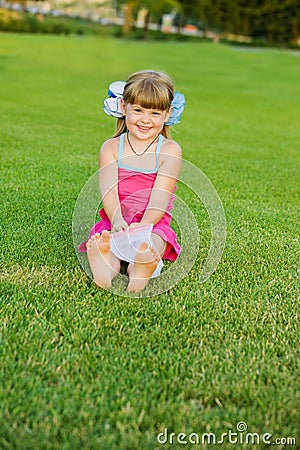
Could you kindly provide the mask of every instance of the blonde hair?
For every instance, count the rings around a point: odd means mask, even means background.
[[[125,85],[123,96],[125,105],[128,104],[137,104],[147,109],[155,109],[163,111],[168,111],[174,97],[174,90],[173,83],[170,77],[164,73],[150,70],[142,70],[129,76]],[[125,117],[117,119],[116,131],[113,137],[117,137],[128,130],[126,128]],[[169,126],[164,124],[162,131],[162,135],[168,139],[170,136]]]

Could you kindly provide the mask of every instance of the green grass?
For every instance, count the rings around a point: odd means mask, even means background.
[[[213,432],[219,437],[230,429],[234,432],[239,421],[247,422],[248,432],[271,433],[275,437],[297,437],[297,446],[275,445],[275,448],[299,448],[299,291],[297,282],[299,255],[299,131],[300,70],[299,55],[277,50],[246,52],[220,45],[188,43],[147,43],[91,37],[0,34],[1,245],[0,447],[4,449],[116,449],[201,448],[194,445],[159,445],[155,437],[166,428],[172,433]],[[184,185],[181,195],[194,211],[200,230],[200,251],[194,267],[179,284],[163,294],[147,298],[128,298],[97,289],[79,265],[72,241],[72,214],[80,190],[97,169],[99,145],[114,132],[114,120],[102,114],[101,105],[109,82],[124,78],[131,72],[144,68],[166,70],[174,79],[177,89],[186,94],[187,107],[174,138],[182,145],[184,158],[200,168],[213,183],[223,203],[227,221],[227,239],[224,253],[216,272],[202,285],[198,281],[209,239],[208,222],[204,209]],[[262,442],[258,445],[224,443],[221,448],[270,448]]]

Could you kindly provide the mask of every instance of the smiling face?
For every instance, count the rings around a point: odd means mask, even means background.
[[[127,81],[124,88],[123,99],[121,103],[122,107],[122,112],[125,117],[125,124],[127,129],[133,137],[146,141],[152,139],[156,136],[161,133],[166,137],[169,137],[168,132],[168,127],[164,125],[167,121],[171,112],[171,106],[174,96],[174,90],[172,80],[165,74],[155,71],[148,70],[133,73]]]
[[[133,137],[139,140],[151,140],[161,133],[165,123],[168,119],[171,112],[171,108],[166,111],[155,109],[146,108],[141,106],[137,104],[125,104],[123,101],[122,106],[123,113],[125,117],[125,121],[127,129]]]

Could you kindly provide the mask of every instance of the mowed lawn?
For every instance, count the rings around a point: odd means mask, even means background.
[[[90,37],[0,34],[1,256],[0,447],[4,449],[89,449],[134,450],[168,448],[201,448],[203,433],[213,433],[220,444],[222,433],[238,433],[223,438],[222,449],[271,448],[260,436],[270,434],[276,448],[300,448],[299,425],[300,396],[299,391],[299,228],[300,54],[279,50],[243,49],[208,43],[140,42]],[[215,272],[204,284],[198,281],[209,243],[209,222],[204,210],[184,185],[181,196],[196,216],[200,234],[199,254],[191,271],[175,286],[160,295],[142,298],[120,296],[96,288],[79,263],[72,240],[72,217],[77,198],[82,188],[97,169],[99,147],[114,131],[114,120],[102,113],[102,103],[109,83],[143,68],[162,69],[173,77],[177,89],[186,95],[187,107],[173,137],[182,145],[184,159],[199,167],[213,184],[223,204],[227,223],[226,248]],[[252,445],[246,443],[246,433],[257,433]],[[298,439],[296,445],[284,445],[288,438]],[[214,447],[212,434],[206,441],[207,447]]]

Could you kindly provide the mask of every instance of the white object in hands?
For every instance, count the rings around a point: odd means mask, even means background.
[[[153,226],[152,224],[143,225],[137,226],[111,234],[110,244],[112,253],[119,259],[133,264],[140,245],[144,242],[148,243],[149,247],[153,245],[151,237],[151,233]],[[162,260],[160,260],[156,268],[151,277],[152,278],[159,276],[163,266]]]

